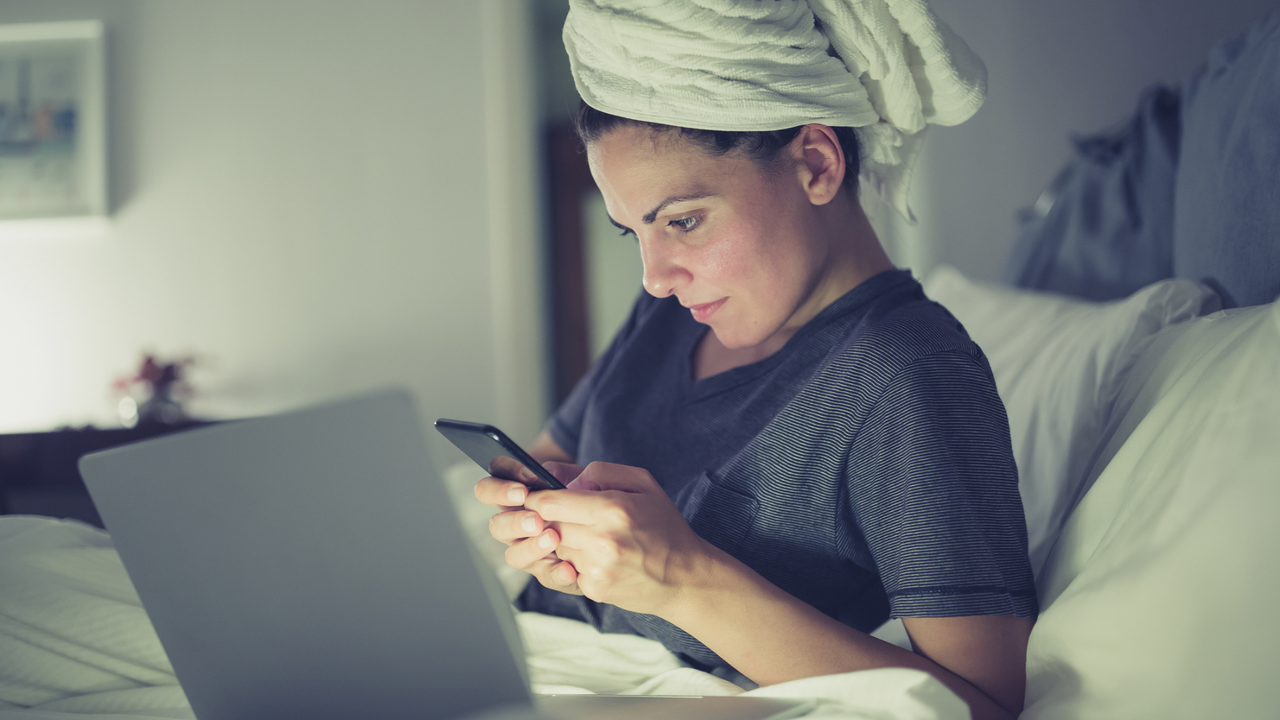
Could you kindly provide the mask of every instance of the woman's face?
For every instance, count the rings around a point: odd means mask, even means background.
[[[783,157],[770,170],[738,152],[715,158],[675,133],[656,134],[646,127],[621,126],[588,145],[588,161],[613,223],[637,238],[644,266],[643,287],[654,297],[676,296],[697,321],[709,325],[721,343],[731,349],[754,347],[772,339],[784,341],[835,297],[823,291],[827,280],[824,270],[832,250],[828,236],[822,233],[798,168]]]

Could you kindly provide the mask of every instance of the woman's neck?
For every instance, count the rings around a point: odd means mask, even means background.
[[[782,349],[795,333],[828,306],[868,279],[894,267],[857,200],[852,200],[849,208],[830,208],[831,212],[822,214],[820,230],[838,235],[827,264],[808,300],[803,304],[786,324],[762,343],[742,348],[728,348],[720,342],[713,331],[706,332],[696,346],[692,358],[693,380],[698,381],[732,369],[764,360]]]
[[[857,199],[849,198],[846,202],[823,207],[819,217],[822,230],[837,238],[832,243],[828,266],[813,294],[812,299],[795,319],[799,321],[791,324],[802,326],[833,302],[872,277],[895,267],[885,251],[875,231]]]

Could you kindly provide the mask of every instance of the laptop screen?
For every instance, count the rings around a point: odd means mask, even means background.
[[[381,717],[450,717],[531,699],[510,607],[485,568],[478,568],[448,496],[427,455],[422,424],[407,394],[389,392],[291,413],[212,426],[84,456],[80,470],[194,710],[201,720]]]

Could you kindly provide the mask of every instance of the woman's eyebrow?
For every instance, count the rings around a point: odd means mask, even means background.
[[[697,193],[693,194],[677,196],[672,196],[665,199],[645,215],[642,220],[646,225],[653,224],[658,214],[668,206],[673,204],[703,199],[714,196],[714,193]],[[615,220],[611,215],[607,215],[611,224],[620,229],[626,231],[631,230]]]
[[[660,203],[642,218],[643,222],[648,225],[654,223],[657,216],[663,209],[672,204],[703,199],[714,196],[713,194],[704,192],[686,195],[668,197]]]

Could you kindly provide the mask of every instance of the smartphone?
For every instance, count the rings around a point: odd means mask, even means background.
[[[514,459],[534,474],[547,487],[538,489],[565,489],[565,485],[558,480],[531,456],[499,429],[490,425],[440,418],[434,424],[435,428],[487,472],[493,473],[491,463],[500,456]]]

